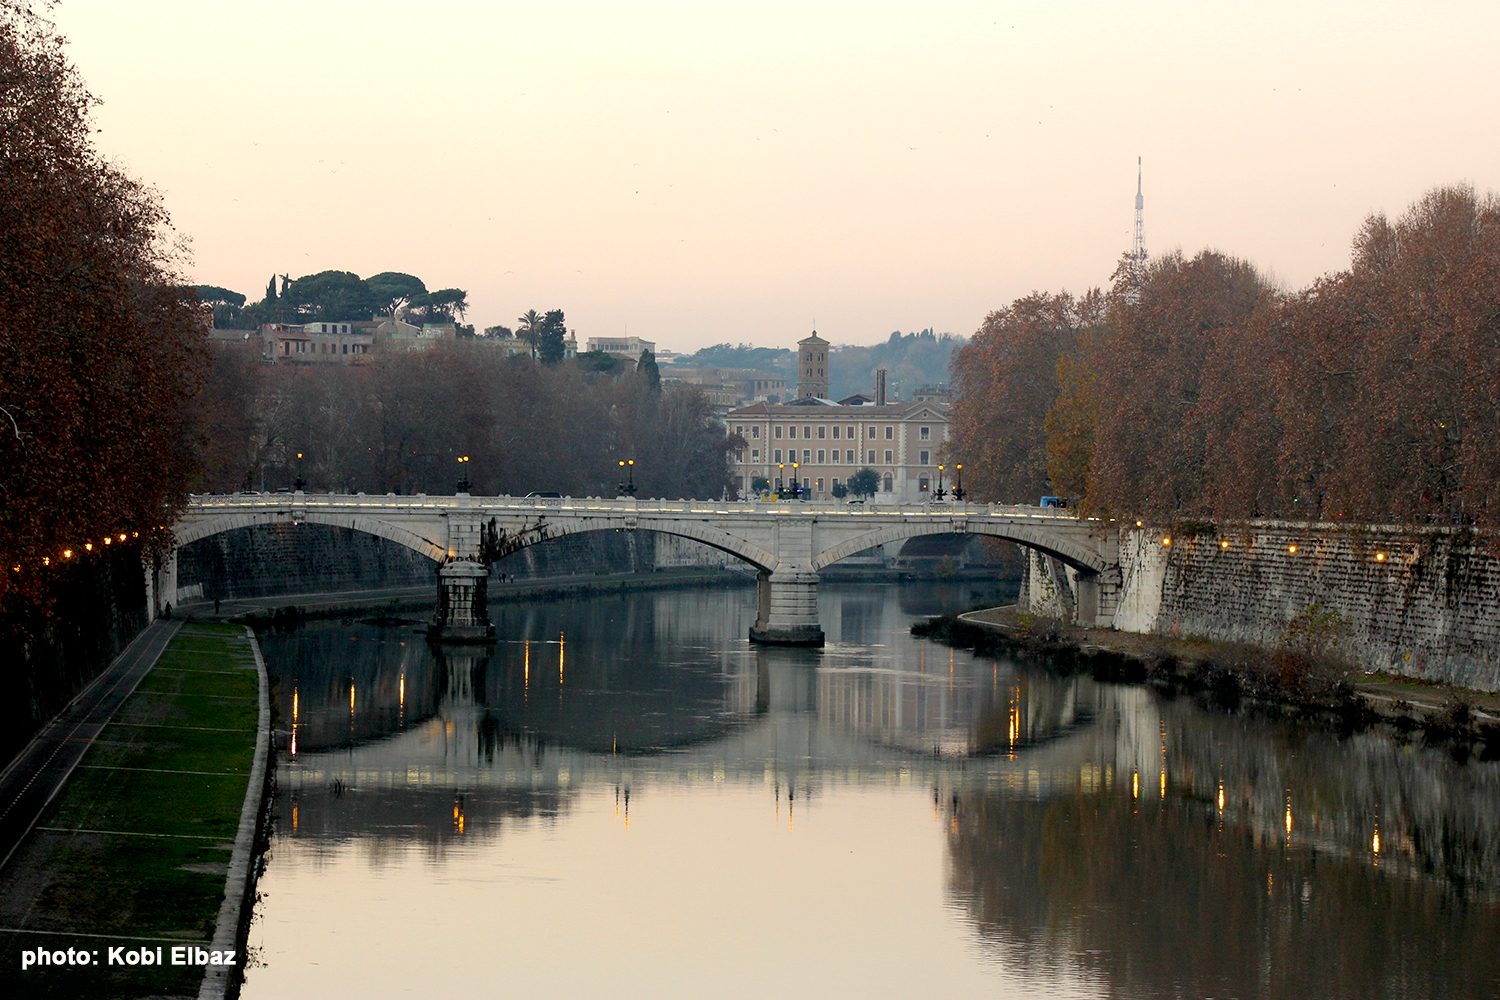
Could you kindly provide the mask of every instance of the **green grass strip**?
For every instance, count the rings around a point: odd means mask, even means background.
[[[204,973],[202,967],[108,965],[108,948],[143,938],[208,946],[223,898],[226,872],[247,788],[256,739],[258,681],[249,642],[240,626],[186,624],[107,730],[107,739],[93,745],[24,845],[0,874],[0,977],[0,996],[130,997],[148,995],[195,995]],[[41,948],[98,950],[99,965],[21,969],[22,952]]]

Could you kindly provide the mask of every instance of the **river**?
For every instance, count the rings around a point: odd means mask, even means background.
[[[245,998],[433,996],[642,997],[1489,997],[1500,989],[1500,763],[1455,758],[1377,733],[1349,734],[1202,710],[1190,701],[973,656],[909,636],[913,619],[982,597],[972,585],[824,584],[820,596],[824,650],[754,648],[744,638],[756,612],[754,587],[671,591],[492,607],[500,639],[491,650],[432,649],[418,627],[323,622],[261,638],[280,711],[277,817],[250,942]]]

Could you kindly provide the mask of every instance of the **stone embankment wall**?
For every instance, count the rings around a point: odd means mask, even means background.
[[[1500,551],[1500,537],[1461,529],[1412,529],[1261,521],[1178,526],[1176,530],[1143,528],[1121,533],[1122,588],[1113,625],[1120,630],[1251,643],[1272,649],[1287,641],[1289,623],[1316,605],[1335,612],[1347,632],[1337,647],[1357,667],[1490,691],[1500,690],[1500,563],[1489,550]],[[1031,607],[1057,614],[1068,595],[1059,594],[1044,559],[1033,558],[1026,582]]]

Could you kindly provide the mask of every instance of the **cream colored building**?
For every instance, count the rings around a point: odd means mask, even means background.
[[[757,403],[731,412],[725,417],[727,433],[740,435],[746,442],[744,449],[731,455],[731,473],[741,496],[751,496],[754,477],[767,478],[773,491],[798,479],[807,500],[831,500],[834,486],[844,484],[858,469],[874,469],[881,485],[872,502],[883,504],[923,503],[939,488],[939,465],[945,463],[951,409],[946,404],[931,402],[844,405],[810,396],[784,404]],[[953,489],[951,469],[943,470],[942,488]]]

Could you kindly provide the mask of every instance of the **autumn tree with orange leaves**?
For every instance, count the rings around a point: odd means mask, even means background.
[[[1127,296],[1123,271],[1091,321],[1073,316],[1069,297],[1034,294],[989,317],[974,342],[954,359],[956,451],[981,498],[1014,501],[1038,492],[1085,495],[1084,509],[1097,514],[1170,523],[1187,519],[1271,517],[1338,521],[1494,525],[1500,493],[1500,199],[1460,186],[1434,189],[1394,221],[1374,214],[1354,237],[1351,266],[1295,293],[1277,289],[1250,264],[1214,251],[1168,254],[1151,262]]]
[[[0,607],[46,597],[51,574],[67,551],[82,552],[120,534],[148,536],[182,509],[192,457],[185,401],[195,390],[201,368],[203,323],[193,296],[178,278],[170,228],[157,194],[107,163],[90,143],[90,108],[95,102],[63,55],[61,40],[47,23],[20,6],[0,6],[0,556],[3,560]]]

